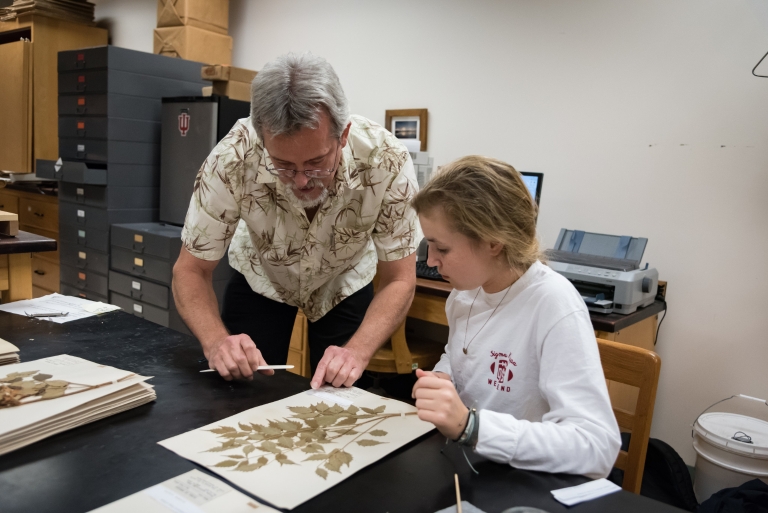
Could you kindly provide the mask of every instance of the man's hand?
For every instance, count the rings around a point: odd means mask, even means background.
[[[416,401],[416,406],[418,410],[418,416],[421,420],[433,423],[441,433],[449,439],[456,440],[460,436],[464,429],[467,421],[469,410],[462,402],[453,384],[446,374],[430,372],[417,369],[416,374],[418,379],[413,389],[412,396]]]
[[[209,362],[209,367],[218,371],[225,380],[240,379],[253,380],[253,371],[262,365],[267,365],[261,353],[248,335],[240,334],[228,336],[215,344],[208,350],[206,356]],[[274,374],[273,370],[257,371],[268,376]]]
[[[346,386],[351,387],[362,374],[368,362],[356,352],[344,347],[330,346],[325,351],[323,357],[319,363],[311,382],[311,389],[317,389],[325,383],[329,383],[336,387]]]

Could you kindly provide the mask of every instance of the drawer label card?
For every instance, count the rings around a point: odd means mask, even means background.
[[[79,252],[78,253],[78,258],[81,259],[85,260],[87,257],[86,253],[81,251]]]
[[[134,258],[134,265],[139,266],[143,266],[143,259],[139,258]]]
[[[79,129],[81,130],[85,129],[85,122],[83,121],[78,121],[77,124],[77,129]]]
[[[86,103],[86,99],[83,97],[79,97],[77,100],[77,105],[80,106],[84,106]]]
[[[78,275],[78,279],[84,281],[86,280],[86,274],[81,272],[79,272]]]
[[[137,281],[132,281],[132,288],[136,290],[141,290],[141,283]]]
[[[77,151],[80,152],[84,152],[85,150],[85,145],[79,144],[77,146]]]
[[[77,216],[80,217],[84,218],[85,216],[85,211],[83,210],[78,209],[77,212]]]
[[[86,236],[86,234],[85,230],[78,230],[78,237],[83,238],[87,237]]]
[[[84,195],[84,189],[82,188],[76,188],[76,194],[80,196]]]
[[[142,305],[134,304],[133,307],[134,312],[138,313],[142,313],[143,309]]]
[[[143,235],[135,234],[134,235],[134,242],[141,243],[143,243]]]

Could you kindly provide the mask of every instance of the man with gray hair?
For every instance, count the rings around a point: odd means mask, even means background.
[[[312,385],[350,386],[360,377],[374,353],[404,320],[415,290],[415,254],[421,234],[416,215],[409,205],[417,187],[413,164],[405,147],[384,128],[362,117],[348,114],[347,101],[335,71],[324,59],[308,54],[287,54],[265,65],[252,83],[251,118],[238,121],[207,158],[197,176],[182,235],[183,247],[174,268],[173,291],[178,311],[202,345],[210,366],[226,379],[251,379],[259,365],[286,363],[296,311],[300,307],[308,318]],[[237,272],[227,286],[221,317],[212,285],[212,272],[230,244],[227,258]],[[375,295],[371,284],[378,267],[379,285]]]

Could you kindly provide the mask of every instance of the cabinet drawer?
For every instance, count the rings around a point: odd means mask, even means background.
[[[51,291],[56,291],[59,289],[60,275],[60,271],[59,266],[40,258],[36,254],[32,254],[32,279],[33,285]]]
[[[49,295],[56,291],[50,291],[33,285],[32,289],[33,293],[33,298],[37,298]]]
[[[27,199],[28,198],[19,198],[19,225],[28,225],[43,229],[58,232],[58,205],[55,203],[51,203]]]
[[[20,230],[25,231],[53,239],[57,241],[57,251],[49,251],[36,253],[36,255],[46,260],[53,262],[58,263],[60,259],[60,244],[59,240],[60,238],[57,232],[52,231],[39,228],[34,226],[30,226],[21,224],[19,227]]]
[[[0,211],[15,213],[19,212],[18,207],[19,209],[18,197],[8,193],[4,192],[0,192]]]

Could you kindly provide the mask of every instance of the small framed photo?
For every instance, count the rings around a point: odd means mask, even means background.
[[[420,140],[420,151],[427,151],[427,133],[428,109],[402,109],[400,110],[386,110],[386,116],[385,127],[399,139],[410,140]]]

